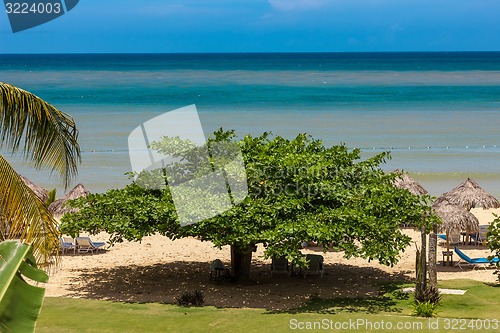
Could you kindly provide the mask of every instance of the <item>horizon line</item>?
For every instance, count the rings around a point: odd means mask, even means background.
[[[221,52],[68,52],[60,53],[62,52],[46,53],[0,53],[0,56],[15,56],[20,55],[24,56],[29,55],[220,55],[253,54],[330,54],[414,54],[418,53],[423,54],[425,53],[430,54],[453,54],[476,53],[500,53],[500,50],[494,51],[487,51],[483,50],[473,51],[467,51],[243,51],[233,52],[229,51]]]

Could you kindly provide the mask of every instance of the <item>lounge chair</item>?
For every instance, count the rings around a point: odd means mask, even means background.
[[[487,225],[481,225],[478,233],[471,235],[472,240],[478,245],[485,244],[487,241],[487,234],[489,230],[488,229],[489,226]]]
[[[271,275],[276,274],[284,274],[291,275],[291,271],[289,266],[288,259],[284,256],[280,256],[282,257],[274,257],[272,258],[271,269]]]
[[[474,269],[480,265],[484,265],[495,264],[499,262],[499,258],[495,257],[490,260],[487,258],[472,258],[472,259],[456,247],[454,248],[455,254],[456,252],[460,259],[457,263],[457,264],[462,270],[462,265],[471,265]],[[485,265],[482,267],[486,269]]]
[[[322,277],[324,273],[323,260],[323,256],[314,254],[306,254],[306,259],[309,263],[308,267],[303,269],[302,272],[304,278],[309,274],[320,274],[320,277]]]
[[[89,252],[94,253],[94,249],[96,252],[105,245],[105,242],[92,242],[90,238],[88,237],[77,237],[75,241],[76,241],[76,245],[79,253],[87,253]]]
[[[60,237],[60,247],[62,254],[63,254],[69,250],[73,250],[74,254],[76,251],[76,244],[74,243],[74,239],[69,237]]]

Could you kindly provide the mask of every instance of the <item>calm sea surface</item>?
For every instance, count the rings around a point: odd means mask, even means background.
[[[76,182],[82,182],[93,192],[102,192],[109,188],[123,186],[129,182],[124,173],[131,170],[127,147],[127,137],[132,130],[148,119],[186,105],[196,104],[207,136],[217,128],[235,129],[240,136],[249,133],[255,135],[268,131],[291,138],[300,133],[307,132],[331,145],[343,143],[350,147],[362,148],[366,156],[386,150],[392,150],[392,158],[384,168],[388,170],[406,169],[434,195],[439,195],[469,177],[500,198],[500,53],[489,53],[390,53],[198,54],[134,55],[0,55],[0,81],[11,83],[36,94],[74,117],[79,128],[83,162]],[[11,158],[18,170],[47,188],[61,187],[46,175],[35,172],[15,158]]]

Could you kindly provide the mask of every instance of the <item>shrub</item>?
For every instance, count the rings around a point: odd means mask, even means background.
[[[433,317],[439,304],[441,300],[441,295],[438,289],[433,287],[429,287],[422,291],[418,287],[415,291],[413,308],[414,308],[412,315],[416,316],[425,317]]]
[[[438,289],[434,287],[430,287],[422,291],[417,288],[414,295],[415,303],[424,303],[428,302],[432,304],[438,306],[441,300],[441,295]]]
[[[408,300],[410,296],[409,293],[403,291],[399,289],[394,291],[393,290],[392,295],[393,297],[398,300]]]
[[[412,313],[413,316],[426,317],[433,317],[435,314],[437,306],[437,304],[434,304],[429,301],[423,302],[421,302],[417,300],[415,300],[415,304],[413,306],[414,309]]]
[[[175,298],[179,306],[201,306],[205,303],[205,298],[203,292],[195,289],[193,292],[186,291],[180,295],[181,296]]]

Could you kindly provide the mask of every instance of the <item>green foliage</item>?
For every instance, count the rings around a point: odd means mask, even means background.
[[[0,332],[33,332],[34,330],[36,321],[40,311],[44,296],[45,290],[27,283],[24,277],[37,282],[47,282],[48,276],[44,271],[37,269],[36,262],[30,246],[26,244],[22,244],[17,241],[5,241],[0,243]]]
[[[55,188],[48,192],[48,197],[46,201],[44,203],[47,208],[50,204],[51,204],[57,200],[57,195],[56,197],[57,189]]]
[[[212,241],[216,246],[233,245],[243,249],[261,243],[265,244],[267,256],[284,255],[297,264],[305,264],[304,256],[300,252],[300,242],[305,241],[314,241],[324,246],[326,251],[333,243],[337,250],[344,251],[346,258],[361,257],[388,265],[396,264],[399,255],[409,244],[410,238],[402,233],[399,227],[402,222],[418,225],[422,224],[422,215],[432,216],[426,203],[427,197],[419,197],[393,186],[394,175],[385,173],[380,166],[390,157],[387,152],[362,160],[360,149],[349,150],[344,144],[327,148],[322,142],[302,133],[291,140],[265,133],[257,137],[247,136],[236,142],[234,132],[218,130],[209,141],[209,147],[191,148],[183,157],[184,168],[191,165],[198,165],[174,181],[182,182],[197,177],[222,161],[209,161],[205,164],[198,161],[201,152],[207,149],[227,149],[226,143],[235,142],[241,150],[245,165],[249,195],[239,204],[222,214],[190,226],[180,227],[168,187],[159,190],[152,186],[143,186],[156,182],[155,177],[162,177],[162,170],[157,170],[139,177],[138,181],[122,189],[109,191],[104,194],[93,194],[72,203],[80,209],[79,213],[65,215],[62,221],[61,232],[76,235],[81,229],[93,233],[105,231],[111,234],[110,243],[125,240],[140,240],[143,236],[158,232],[170,238],[193,236]],[[169,145],[184,145],[176,139],[166,138],[153,144],[156,149],[166,152],[179,151]],[[210,197],[210,189],[207,189],[207,201]]]
[[[425,302],[415,301],[415,303],[413,306],[413,310],[412,314],[413,316],[424,317],[433,317],[436,315],[436,311],[437,305],[432,303],[429,301]]]
[[[181,294],[181,296],[175,298],[178,304],[178,305],[187,307],[192,306],[201,306],[205,303],[205,298],[203,292],[199,290],[194,290],[193,292],[185,291],[185,292]]]
[[[400,289],[395,289],[391,294],[394,299],[399,300],[408,300],[410,296],[411,295],[407,292],[405,292]]]
[[[415,290],[414,297],[413,310],[412,315],[422,317],[432,317],[436,314],[436,310],[439,305],[441,301],[441,295],[438,289],[439,288],[429,287],[424,290],[417,288]]]
[[[489,248],[496,256],[500,256],[500,216],[494,214],[495,218],[491,223],[489,227],[489,230],[487,234],[487,240]],[[494,273],[498,275],[498,279],[500,282],[500,262],[496,264],[497,268],[497,269]]]
[[[72,206],[81,207],[80,213],[74,215],[66,214],[63,218],[63,222],[60,229],[62,233],[76,237],[82,229],[92,234],[96,234],[104,230],[110,234],[110,243],[121,242],[125,239],[131,241],[139,241],[144,237],[159,232],[172,238],[182,234],[183,229],[174,222],[176,218],[175,208],[168,191],[148,190],[135,184],[130,184],[123,189],[117,190],[110,190],[103,194],[90,194],[85,198],[80,198],[71,202]]]

